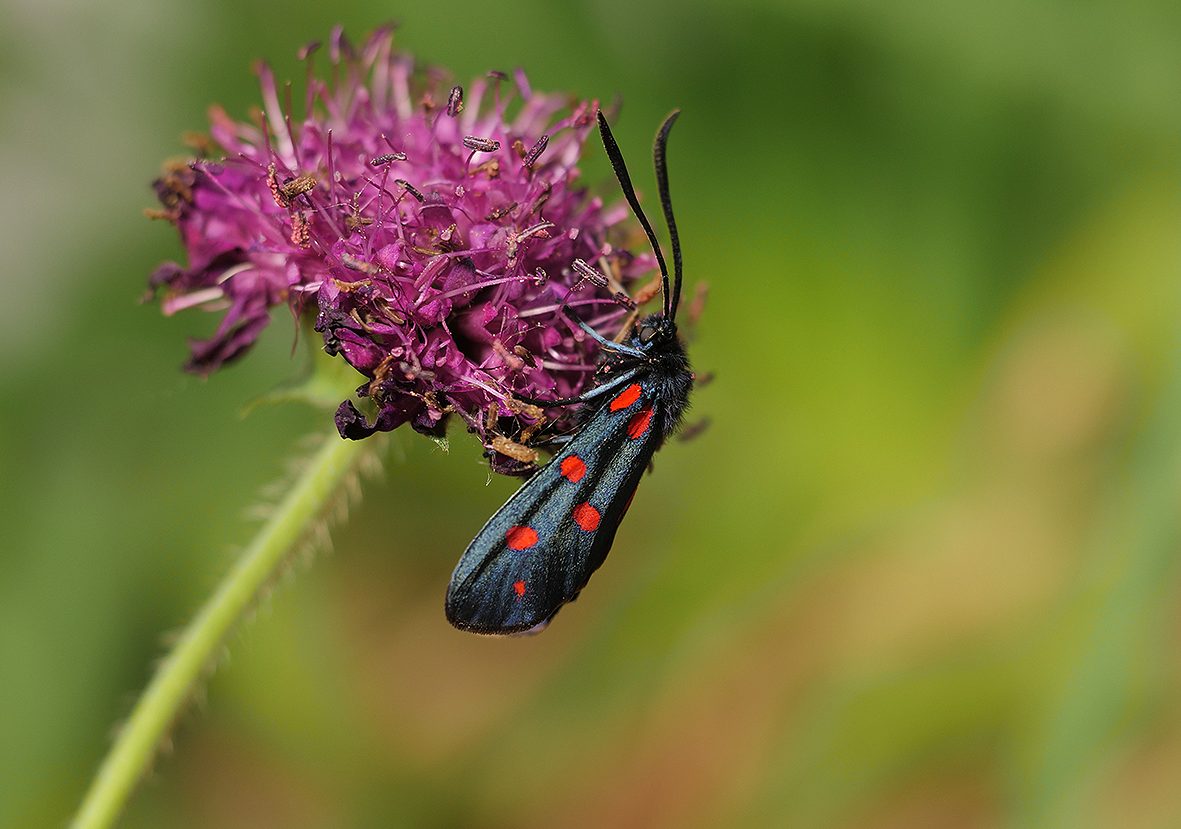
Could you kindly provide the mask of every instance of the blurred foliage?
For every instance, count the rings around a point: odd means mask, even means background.
[[[489,69],[525,65],[536,87],[626,100],[618,136],[638,171],[658,119],[674,105],[685,110],[670,155],[689,278],[710,283],[710,303],[691,344],[696,366],[717,376],[694,400],[712,426],[698,439],[663,450],[603,570],[542,637],[497,642],[454,632],[442,618],[442,591],[459,551],[514,484],[488,480],[476,447],[457,434],[449,454],[411,434],[395,436],[384,475],[336,536],[336,553],[300,569],[246,629],[126,814],[125,827],[512,826],[1170,826],[1181,813],[1178,510],[1181,485],[1180,6],[1174,3],[747,1],[402,4],[343,2],[299,12],[262,3],[150,4],[137,0],[80,7],[8,3],[0,42],[6,323],[0,330],[0,453],[5,511],[0,578],[0,826],[61,826],[162,649],[161,634],[188,620],[254,527],[246,515],[307,434],[332,428],[324,412],[292,406],[241,409],[300,370],[288,320],[279,317],[251,358],[205,383],[182,375],[183,339],[209,323],[135,304],[153,264],[179,253],[170,229],[140,219],[156,169],[215,100],[240,115],[257,99],[249,61],[265,56],[282,76],[301,78],[294,51],[339,22],[358,35],[392,14],[402,21],[401,45],[465,78]],[[585,166],[589,181],[605,180],[608,165],[592,151]]]

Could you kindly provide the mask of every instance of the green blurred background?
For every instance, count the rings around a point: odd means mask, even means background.
[[[154,264],[181,253],[171,228],[141,219],[158,166],[217,101],[240,118],[258,98],[251,60],[271,59],[280,77],[302,77],[294,51],[341,21],[356,38],[391,16],[402,22],[401,46],[465,79],[491,68],[527,67],[534,87],[626,101],[617,132],[645,192],[653,181],[641,163],[660,117],[683,107],[670,159],[690,282],[708,281],[712,296],[691,348],[696,367],[717,373],[694,404],[713,424],[698,440],[668,446],[593,584],[540,638],[490,640],[454,632],[442,618],[441,595],[458,554],[514,484],[488,478],[476,444],[457,434],[449,455],[410,433],[394,437],[384,471],[335,537],[335,552],[298,569],[243,631],[124,816],[123,827],[283,827],[784,826],[797,827],[1174,826],[1181,823],[1181,572],[1181,198],[1181,5],[1169,1],[960,3],[855,0],[405,4],[338,2],[307,11],[259,2],[70,4],[4,0],[0,52],[4,321],[0,329],[0,533],[0,826],[62,826],[163,648],[163,636],[189,620],[257,526],[248,515],[308,435],[332,429],[326,413],[291,406],[240,414],[246,402],[295,373],[289,323],[279,318],[249,359],[205,382],[181,374],[185,337],[209,330],[199,313],[168,319],[136,301]],[[592,182],[609,175],[599,152],[584,165]]]

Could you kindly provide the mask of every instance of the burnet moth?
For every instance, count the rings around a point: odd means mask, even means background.
[[[567,602],[573,601],[605,559],[642,476],[656,450],[680,426],[694,379],[675,322],[682,284],[682,256],[670,198],[666,161],[667,139],[679,112],[674,111],[661,125],[654,144],[654,161],[660,199],[671,241],[673,264],[671,291],[668,267],[655,233],[639,203],[620,149],[601,111],[597,116],[603,143],[623,193],[650,241],[661,272],[663,312],[639,318],[623,342],[607,341],[567,307],[569,317],[602,347],[593,387],[576,398],[549,401],[526,400],[542,407],[580,405],[581,424],[567,444],[491,517],[462,555],[451,578],[445,601],[446,618],[459,629],[484,634],[509,634],[541,630]]]

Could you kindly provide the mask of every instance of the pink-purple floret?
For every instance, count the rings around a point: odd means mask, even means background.
[[[441,434],[447,414],[456,413],[491,447],[493,438],[552,434],[570,428],[569,414],[544,424],[537,409],[520,403],[519,396],[547,399],[576,395],[591,383],[598,346],[558,309],[565,301],[607,336],[616,333],[627,311],[611,296],[652,266],[651,260],[612,245],[608,237],[628,216],[622,205],[609,209],[576,185],[576,165],[595,118],[597,103],[534,93],[519,70],[512,80],[495,72],[463,89],[444,82],[438,71],[417,71],[410,57],[394,51],[392,31],[380,30],[355,50],[337,29],[329,43],[332,83],[310,77],[301,122],[289,117],[269,68],[259,68],[264,105],[256,124],[233,121],[219,108],[212,111],[211,137],[227,157],[171,166],[156,185],[166,215],[179,229],[190,265],[163,264],[150,279],[167,314],[192,306],[224,312],[210,339],[192,342],[188,370],[206,375],[242,355],[255,342],[275,305],[287,304],[296,316],[311,315],[328,353],[341,355],[367,379],[357,391],[374,405],[368,418],[346,400],[335,418],[342,437],[359,438],[407,423],[426,434]],[[490,451],[494,470],[527,472],[530,464]],[[572,266],[583,259],[607,279],[589,280]]]

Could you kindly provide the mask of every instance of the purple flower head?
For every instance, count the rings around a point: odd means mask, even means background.
[[[358,390],[370,414],[345,400],[335,416],[342,437],[359,438],[407,423],[424,434],[441,435],[448,414],[457,414],[483,439],[497,472],[528,472],[530,452],[524,445],[571,427],[568,415],[547,424],[538,408],[521,403],[519,396],[549,399],[576,395],[592,381],[598,347],[559,308],[567,303],[607,336],[620,329],[628,309],[623,287],[652,266],[652,260],[612,244],[612,230],[627,218],[626,205],[608,208],[577,185],[577,162],[594,121],[598,103],[535,93],[523,74],[491,73],[463,89],[394,50],[392,30],[380,30],[355,50],[337,28],[330,41],[331,82],[316,79],[310,70],[314,45],[304,50],[310,73],[299,119],[286,92],[284,104],[269,67],[259,67],[264,106],[252,123],[235,122],[217,107],[211,111],[211,135],[227,157],[170,166],[155,185],[166,216],[177,225],[188,255],[188,268],[166,262],[150,278],[166,314],[194,306],[224,313],[213,337],[192,343],[188,369],[206,375],[250,349],[277,304],[314,318],[326,352],[343,357],[367,379]]]

